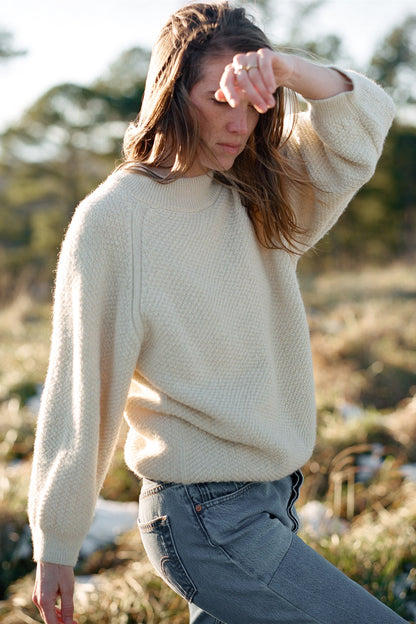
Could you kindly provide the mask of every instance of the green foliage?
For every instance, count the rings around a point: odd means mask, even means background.
[[[64,231],[78,202],[102,181],[113,169],[121,154],[122,137],[129,121],[135,118],[140,106],[149,56],[147,51],[136,48],[122,54],[102,77],[88,88],[66,83],[50,89],[24,114],[19,122],[3,134],[0,161],[0,303],[14,296],[25,285],[32,292],[51,292],[54,267]],[[416,150],[416,129],[395,124],[389,134],[381,161],[371,181],[358,193],[337,225],[318,247],[321,253],[311,253],[303,264],[313,271],[328,265],[341,267],[364,262],[382,263],[401,256],[414,254],[416,250],[416,179],[413,172]],[[413,67],[415,21],[409,18],[387,37],[373,57],[370,71],[396,94],[403,81],[404,69]],[[300,2],[293,5],[287,43],[293,47],[301,48],[314,55],[335,62],[345,55],[340,38],[331,34],[310,42],[304,34],[304,26],[313,12],[322,5],[322,0],[310,3]],[[266,1],[256,5],[272,21],[277,18],[276,8]]]
[[[13,285],[26,268],[30,267],[28,277],[32,284],[46,283],[51,285],[57,255],[65,229],[78,202],[94,188],[110,173],[120,156],[122,137],[129,121],[137,115],[144,87],[144,68],[149,56],[140,49],[134,49],[123,55],[104,77],[89,88],[71,84],[65,84],[52,88],[31,107],[17,124],[4,133],[0,163],[0,271],[9,277],[0,286],[4,298],[14,296]]]
[[[0,30],[0,61],[4,61],[13,58],[17,56],[25,55],[27,52],[23,50],[18,50],[14,48],[13,43],[13,37],[12,33],[4,30]]]
[[[56,241],[57,237],[62,238],[66,224],[62,213],[57,210],[49,210],[51,211],[37,212],[31,215],[31,246],[34,253],[43,256],[50,258],[55,256],[57,252],[57,246]]]
[[[129,116],[132,112],[137,114],[140,106],[141,91],[144,79],[146,75],[150,59],[150,51],[137,47],[123,53],[93,85],[94,89],[99,92],[110,93],[120,101],[125,107],[123,115]]]
[[[384,85],[386,89],[390,91],[397,103],[416,102],[416,91],[414,87],[414,81],[410,79],[416,68],[416,15],[409,15],[401,25],[393,29],[389,35],[380,43],[373,56],[370,65],[370,73],[374,79]]]
[[[319,253],[309,253],[306,264],[314,271],[323,266],[341,268],[370,262],[380,264],[402,257],[411,257],[416,251],[416,178],[413,171],[416,154],[416,127],[406,127],[395,122],[387,138],[382,155],[374,175],[353,199],[337,224],[317,246]]]

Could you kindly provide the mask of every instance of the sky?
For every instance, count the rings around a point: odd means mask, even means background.
[[[184,0],[42,0],[38,2],[31,0],[11,0],[3,3],[0,15],[0,29],[14,33],[14,48],[27,49],[27,54],[0,64],[1,95],[0,104],[0,132],[16,119],[39,97],[48,89],[60,83],[69,82],[86,85],[94,81],[124,51],[136,46],[150,49],[159,31],[171,13],[184,4]],[[409,13],[416,13],[415,0],[327,0],[308,23],[308,34],[312,39],[314,34],[333,33],[338,34],[343,38],[347,50],[358,66],[365,66],[377,42],[396,25],[400,24]],[[259,23],[275,43],[279,43],[279,37],[283,38],[295,0],[277,0],[276,5],[279,18],[273,25]]]

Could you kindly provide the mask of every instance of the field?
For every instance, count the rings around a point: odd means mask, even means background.
[[[318,440],[313,457],[304,468],[305,482],[298,506],[305,519],[302,537],[336,565],[412,623],[416,619],[416,272],[411,263],[396,263],[387,267],[366,269],[359,272],[327,272],[319,276],[305,273],[300,279],[309,321],[314,360],[318,414]],[[0,352],[2,364],[0,375],[0,549],[4,555],[0,570],[0,621],[6,624],[36,623],[41,621],[30,601],[34,570],[27,550],[28,538],[25,510],[35,418],[25,402],[35,394],[45,374],[49,349],[50,309],[48,304],[35,302],[22,293],[14,302],[0,311]],[[79,566],[76,599],[77,621],[83,624],[131,624],[136,621],[151,624],[183,624],[187,622],[186,605],[155,577],[142,551],[138,532],[123,534],[115,545],[93,555]],[[139,484],[123,467],[122,453],[118,451],[103,490],[104,497],[122,500],[135,500]]]

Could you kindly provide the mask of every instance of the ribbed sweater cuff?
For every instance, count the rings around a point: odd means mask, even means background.
[[[83,541],[83,537],[69,538],[62,539],[62,537],[58,537],[47,535],[41,530],[32,528],[32,537],[34,550],[33,555],[34,560],[38,562],[40,561],[70,566],[73,567],[77,564],[78,556]]]

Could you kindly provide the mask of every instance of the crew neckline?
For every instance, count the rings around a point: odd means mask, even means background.
[[[177,212],[198,212],[212,205],[217,199],[223,187],[214,179],[214,175],[212,171],[205,174],[192,177],[183,177],[168,183],[159,182],[143,174],[133,172],[120,170],[121,177],[126,178],[133,192],[137,192],[142,198],[144,202],[156,207]]]

